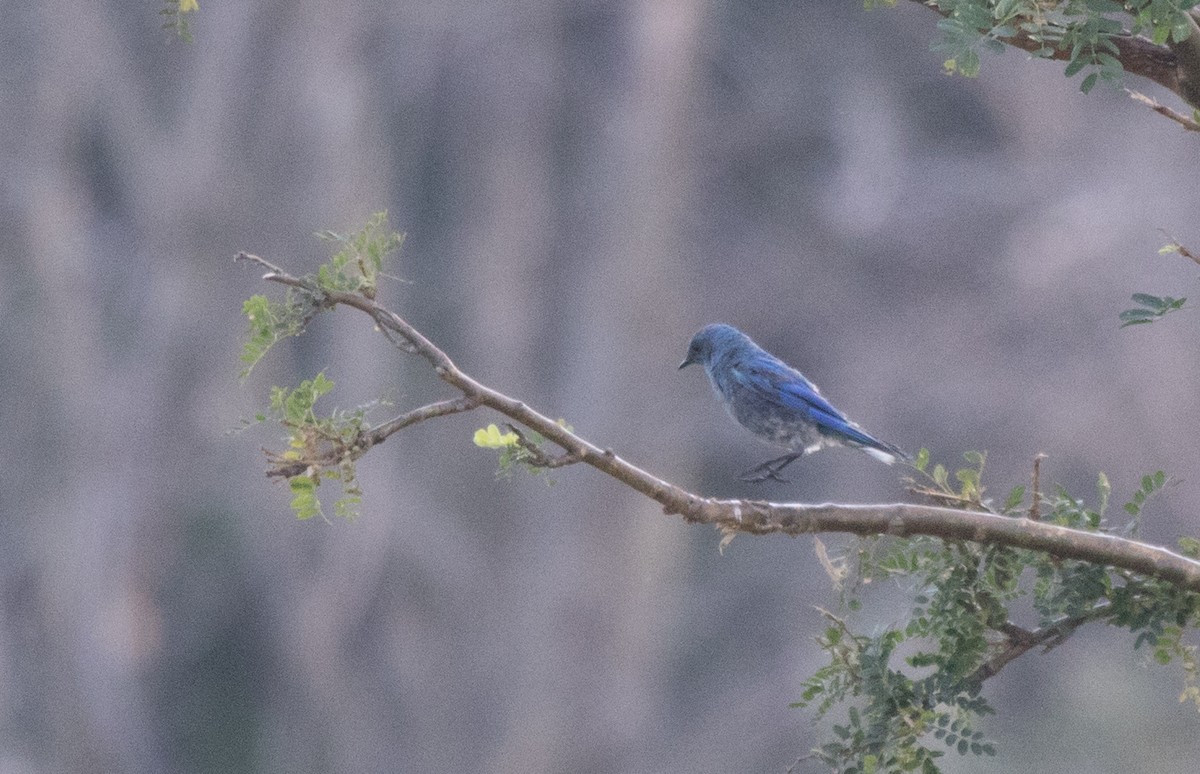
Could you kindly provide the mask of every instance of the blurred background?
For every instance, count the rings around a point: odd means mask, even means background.
[[[967,449],[986,450],[993,496],[1027,481],[1034,453],[1048,453],[1043,475],[1091,501],[1098,471],[1109,473],[1118,507],[1142,475],[1162,468],[1178,480],[1147,514],[1142,534],[1160,544],[1200,531],[1198,320],[1187,312],[1155,325],[1117,330],[1131,292],[1191,295],[1199,272],[1186,258],[1156,255],[1167,236],[1197,248],[1197,139],[1112,88],[1084,96],[1058,63],[1028,62],[1020,51],[986,58],[980,79],[947,78],[930,46],[937,16],[913,3],[866,13],[859,2],[533,1],[209,2],[191,20],[192,46],[159,29],[158,3],[4,3],[0,63],[0,395],[0,772],[781,772],[822,738],[809,711],[787,708],[822,658],[811,640],[836,599],[807,539],[740,537],[720,555],[716,531],[688,526],[589,468],[495,481],[496,456],[471,444],[473,430],[498,418],[480,411],[408,428],[362,462],[366,501],[356,522],[296,521],[286,489],[265,480],[261,448],[281,443],[277,429],[228,433],[266,405],[268,389],[327,371],[339,384],[325,404],[350,407],[386,394],[402,410],[452,395],[418,360],[396,353],[359,314],[325,315],[238,383],[242,299],[270,289],[232,255],[247,249],[302,274],[329,257],[313,231],[352,229],[382,208],[409,237],[380,298],[422,329],[466,370],[662,477],[709,496],[874,502],[905,498],[899,472],[852,451],[830,450],[792,466],[790,483],[748,487],[736,474],[774,454],[723,415],[700,370],[676,371],[692,333],[708,321],[732,322],[805,372],[873,435],[955,465]],[[1049,655],[1028,654],[986,685],[998,759],[946,758],[946,772],[1193,772],[1200,747],[1196,709],[1175,702],[1183,676],[1131,650],[1131,637],[1086,628]],[[855,623],[867,631],[897,619],[898,592],[880,588]],[[1132,78],[1127,85],[1177,103]]]

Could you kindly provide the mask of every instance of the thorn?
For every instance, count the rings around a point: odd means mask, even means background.
[[[1032,487],[1032,499],[1028,518],[1033,521],[1040,521],[1040,510],[1040,462],[1049,456],[1040,452],[1035,455],[1033,462]]]

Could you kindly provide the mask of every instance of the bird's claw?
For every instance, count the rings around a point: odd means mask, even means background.
[[[798,453],[793,453],[767,461],[739,475],[740,480],[750,483],[760,483],[765,481],[772,480],[782,483],[789,483],[789,480],[782,478],[779,474],[789,465],[803,455]]]
[[[790,483],[790,479],[785,479],[781,477],[774,471],[768,471],[764,473],[757,473],[753,470],[744,473],[739,476],[739,480],[749,483],[761,483],[770,480],[776,481],[782,483]]]

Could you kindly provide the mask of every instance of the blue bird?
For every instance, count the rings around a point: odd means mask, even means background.
[[[694,335],[680,369],[693,364],[703,365],[715,392],[733,418],[764,441],[788,449],[789,453],[759,465],[742,474],[743,480],[758,482],[770,479],[784,481],[778,474],[796,459],[827,446],[845,446],[859,449],[888,465],[908,457],[900,449],[871,437],[827,401],[805,376],[765,350],[736,328],[723,324],[710,324]]]

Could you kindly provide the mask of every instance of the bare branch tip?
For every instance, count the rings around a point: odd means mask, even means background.
[[[1187,130],[1192,131],[1200,131],[1200,124],[1188,116],[1182,114],[1146,95],[1136,91],[1126,88],[1125,92],[1133,99],[1145,105],[1155,112],[1177,123]]]

